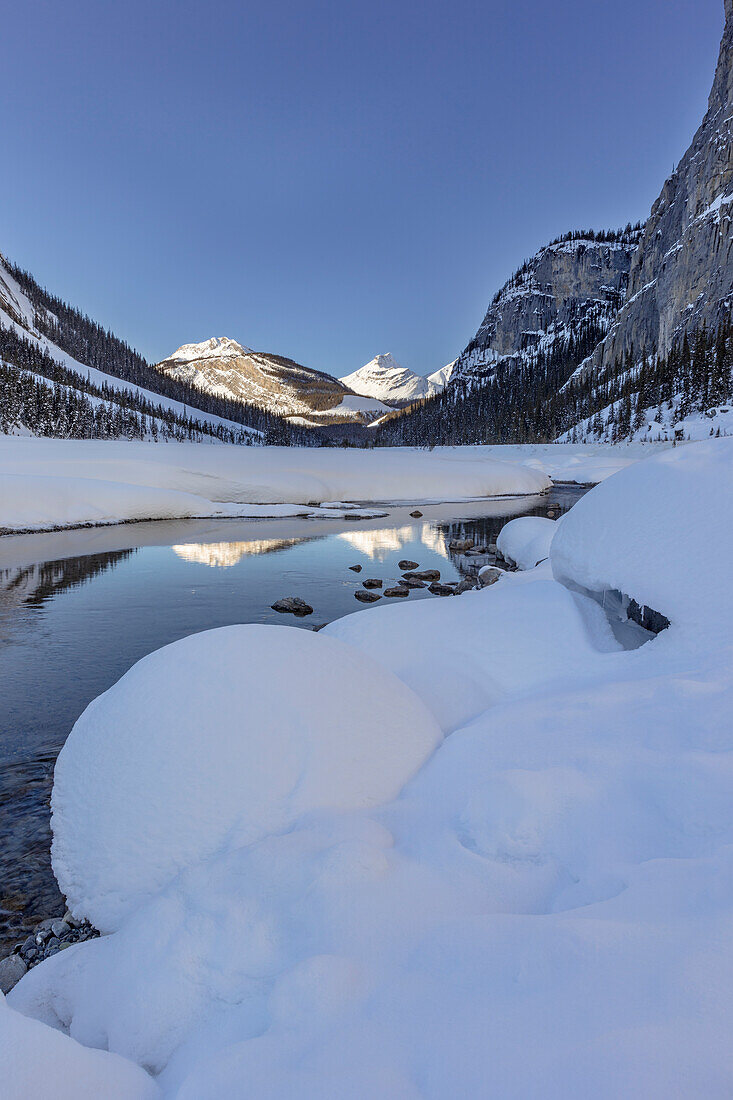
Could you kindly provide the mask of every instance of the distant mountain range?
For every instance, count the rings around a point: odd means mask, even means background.
[[[401,366],[389,353],[379,355],[363,367],[341,379],[299,364],[290,359],[271,353],[257,352],[226,337],[217,337],[200,343],[186,344],[156,366],[159,371],[206,393],[253,404],[305,427],[328,427],[349,423],[366,425],[398,408],[439,392],[443,387],[453,364],[427,378]]]

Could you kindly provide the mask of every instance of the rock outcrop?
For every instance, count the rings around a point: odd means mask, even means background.
[[[641,232],[640,227],[629,227],[617,232],[571,234],[544,247],[521,267],[494,297],[476,334],[456,362],[450,380],[491,377],[499,364],[508,360],[529,359],[540,349],[548,350],[580,333],[584,326],[593,324],[600,337],[608,330],[624,299],[631,263]]]
[[[637,354],[644,349],[665,353],[683,332],[699,329],[704,322],[710,329],[729,316],[733,299],[733,43],[733,0],[725,0],[725,23],[715,77],[703,121],[673,174],[666,180],[652,210],[631,265],[627,298],[605,339],[580,368],[584,371],[589,369],[606,370],[633,348]]]

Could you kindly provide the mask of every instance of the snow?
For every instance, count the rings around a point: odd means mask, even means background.
[[[429,396],[438,390],[430,380],[400,365],[390,353],[378,355],[368,363],[356,371],[340,379],[342,383],[359,395],[375,398],[386,403],[397,404],[416,400]]]
[[[55,1100],[138,1100],[155,1100],[160,1094],[155,1082],[143,1071],[118,1055],[88,1048],[50,1027],[12,1010],[0,992],[0,1063],[2,1067],[2,1100],[38,1100],[53,1093]]]
[[[544,491],[551,483],[545,474],[520,465],[501,462],[463,448],[428,453],[410,449],[263,448],[216,445],[56,439],[0,436],[0,529],[22,530],[137,519],[193,516],[294,515],[314,511],[312,502],[446,499],[531,494]]]
[[[733,500],[733,439],[719,439],[676,447],[627,469],[581,499],[563,519],[552,545],[552,566],[557,578],[592,591],[617,590],[665,615],[674,624],[709,626],[733,611],[733,592],[727,576],[733,556],[733,525],[730,505]],[[730,618],[723,623],[730,630]]]
[[[166,363],[186,363],[210,358],[217,359],[229,357],[236,358],[251,353],[252,349],[242,345],[227,337],[214,337],[202,342],[184,344],[165,360]]]
[[[176,878],[169,867],[110,935],[71,947],[28,972],[8,997],[10,1006],[101,1051],[111,1051],[155,1073],[164,1100],[289,1100],[293,1097],[424,1100],[458,1097],[666,1097],[723,1100],[733,1094],[733,940],[733,591],[731,587],[733,442],[722,439],[675,448],[624,450],[619,461],[645,455],[593,489],[556,525],[549,564],[504,576],[493,586],[457,597],[363,610],[307,638],[309,660],[255,659],[219,642],[220,631],[191,638],[194,671],[177,659],[151,682],[151,695],[183,725],[173,729],[163,713],[147,715],[140,691],[115,704],[126,678],[88,711],[81,723],[103,714],[121,743],[96,742],[112,776],[111,798],[121,816],[107,856],[94,830],[77,853],[82,878],[101,867],[113,883],[115,858],[123,887],[139,862],[114,849],[169,800],[166,776],[195,761],[202,775],[173,785],[177,797],[169,825],[176,838],[190,813],[198,824]],[[386,784],[379,805],[339,804],[321,797],[298,810],[296,786],[287,811],[250,836],[223,829],[226,805],[245,815],[248,802],[230,792],[252,777],[239,766],[238,723],[292,708],[291,738],[305,751],[304,784],[356,725],[368,780]],[[670,616],[672,626],[638,648],[622,648],[600,603],[584,594],[616,588]],[[402,679],[415,717],[406,723],[411,738],[434,731],[407,767],[391,771],[395,752],[379,698]],[[104,801],[93,769],[71,767],[71,749],[56,778],[74,790],[78,821]],[[276,743],[261,764],[287,786],[291,759]],[[559,449],[559,463],[578,455],[597,471],[614,461],[608,451]],[[161,788],[153,779],[156,743],[161,751]],[[211,854],[195,846],[199,834],[211,841]],[[148,736],[133,733],[138,716]],[[200,681],[200,700],[186,681]]]
[[[187,866],[291,827],[299,815],[316,810],[368,808],[393,798],[435,747],[442,735],[419,699],[381,665],[334,640],[280,626],[242,625],[207,631],[184,638],[144,658],[80,716],[56,761],[52,806],[53,870],[75,916],[88,918],[102,931],[110,931]],[[273,673],[280,684],[274,697],[270,690]]]
[[[427,381],[433,385],[436,389],[442,389],[450,381],[459,359],[455,359],[442,368],[427,376]]]
[[[549,557],[550,548],[557,526],[556,521],[540,517],[524,516],[515,519],[504,525],[497,540],[497,548],[505,559],[522,570],[532,569],[542,561]]]

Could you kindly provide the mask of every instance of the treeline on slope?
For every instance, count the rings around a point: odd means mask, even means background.
[[[313,435],[256,406],[205,393],[182,381],[168,376],[157,370],[125,342],[78,310],[40,286],[30,273],[13,264],[7,264],[10,272],[34,307],[36,327],[53,343],[79,362],[165,397],[181,402],[193,408],[261,431],[269,441],[270,437],[280,444],[313,445]]]
[[[571,230],[549,242],[540,252],[561,244],[580,240],[601,243],[626,243],[633,246],[637,243],[642,231],[644,223],[638,220],[635,224],[628,223],[625,227],[614,230]],[[507,290],[517,286],[531,269],[536,261],[537,256],[525,260],[522,264],[510,277],[507,281],[494,295],[492,299],[492,305],[496,304]]]
[[[571,377],[577,366],[590,354],[598,339],[597,327],[592,324],[562,347],[538,355],[528,363],[510,361],[500,366],[495,377],[483,384],[458,383],[407,411],[396,413],[377,428],[378,445],[433,445],[440,444],[549,442],[566,433],[573,433],[582,422],[590,421],[586,434],[618,441],[643,428],[648,418],[678,422],[693,413],[703,414],[733,400],[733,327],[729,318],[714,331],[703,329],[683,336],[664,357],[642,350],[639,356],[632,349],[600,375],[587,372]]]
[[[208,437],[227,443],[250,444],[260,440],[245,429],[212,424],[153,403],[136,390],[117,390],[105,383],[99,384],[61,364],[31,341],[18,335],[15,331],[0,325],[0,432],[5,433],[23,427],[34,434],[70,438],[201,440]]]
[[[600,375],[573,378],[559,397],[558,421],[561,425],[559,433],[577,434],[577,426],[587,421],[586,436],[606,437],[617,442],[643,430],[650,422],[660,424],[666,421],[677,424],[694,414],[706,415],[733,401],[733,329],[730,316],[712,331],[706,327],[682,336],[672,347],[666,356],[650,355],[644,348],[638,358],[633,348]]]

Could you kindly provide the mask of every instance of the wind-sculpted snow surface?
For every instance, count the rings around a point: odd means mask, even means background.
[[[126,916],[188,866],[233,847],[240,847],[292,826],[299,815],[315,810],[368,808],[393,798],[439,742],[440,731],[419,699],[380,665],[335,640],[280,626],[242,625],[193,634],[144,658],[81,715],[59,756],[55,772],[52,811],[54,873],[73,911],[106,932],[119,927]]]
[[[88,523],[177,517],[263,514],[260,505],[311,505],[315,502],[458,500],[476,497],[535,494],[550,487],[550,478],[541,471],[460,448],[429,452],[403,448],[366,450],[327,448],[291,448],[46,439],[0,436],[0,530],[50,528]]]
[[[727,1100],[733,1093],[733,938],[733,648],[729,583],[733,448],[722,440],[643,461],[592,491],[562,520],[551,547],[552,569],[576,587],[617,586],[669,615],[673,625],[643,646],[625,651],[613,637],[600,605],[552,578],[550,565],[507,575],[483,591],[394,609],[367,609],[329,628],[342,639],[335,667],[341,735],[355,722],[374,740],[366,771],[389,776],[387,799],[399,784],[383,710],[351,692],[355,668],[381,693],[376,656],[424,698],[450,733],[424,761],[436,733],[410,762],[400,794],[378,806],[340,809],[324,801],[248,842],[234,830],[211,848],[183,851],[180,872],[121,920],[115,933],[72,947],[28,972],[9,996],[11,1006],[69,1033],[81,1043],[116,1052],[156,1074],[162,1097],[178,1100],[284,1100],[317,1097],[321,1100],[450,1100],[454,1097],[510,1097],[514,1100],[638,1097]],[[299,736],[322,747],[319,710],[302,699],[329,697],[315,682],[304,693],[295,662],[263,661],[240,709],[300,706]],[[232,788],[232,759],[213,766],[204,755],[238,751],[220,704],[206,697],[199,737],[187,726],[181,753]],[[150,758],[161,750],[125,740],[117,752],[131,807],[121,819],[126,830],[156,797]],[[206,831],[219,815],[219,788],[190,777],[192,812]],[[93,772],[61,777],[74,785],[82,813],[99,798]],[[163,708],[145,725],[146,739],[177,751]],[[309,637],[315,661],[328,666],[336,640],[324,632]],[[235,673],[217,650],[213,673],[200,652],[201,676],[228,683]],[[92,840],[78,852],[82,875],[93,873],[101,847]],[[268,767],[290,767],[275,743]],[[434,730],[433,719],[415,713],[415,727]],[[112,719],[113,692],[98,704]],[[170,695],[171,715],[189,701]]]

